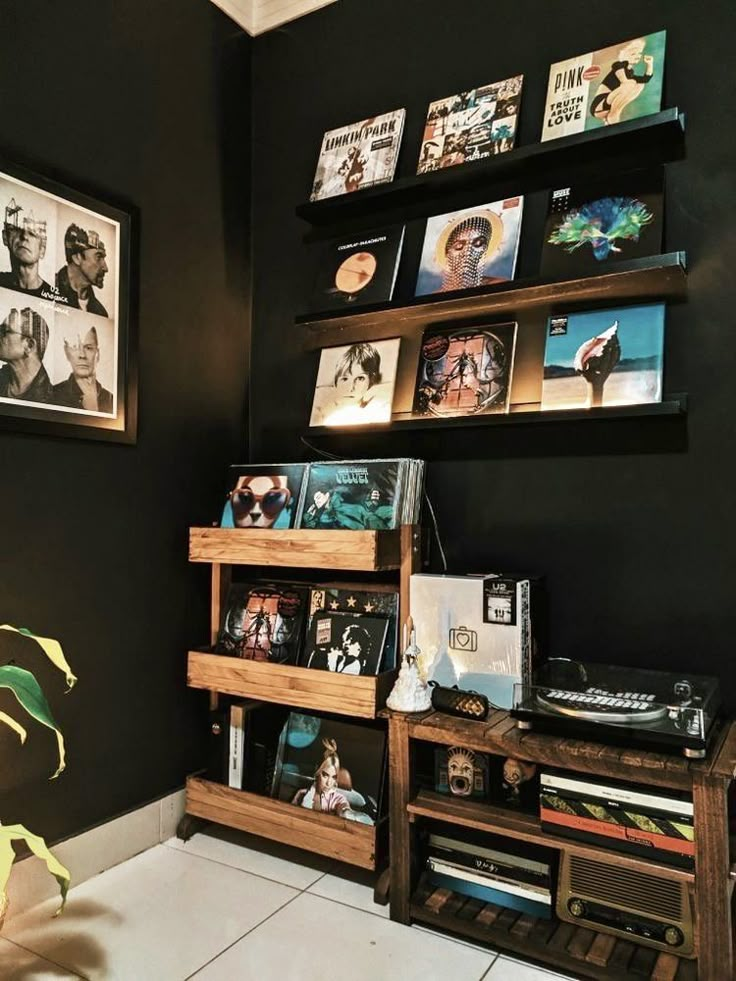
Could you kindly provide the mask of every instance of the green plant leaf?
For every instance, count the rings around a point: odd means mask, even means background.
[[[16,628],[8,624],[0,625],[0,630],[8,630],[22,635],[34,640],[41,648],[54,665],[65,674],[67,684],[69,690],[76,684],[77,678],[72,672],[70,667],[67,662],[60,644],[56,639],[39,637],[26,628]]]
[[[54,915],[59,915],[64,907],[70,883],[70,875],[68,871],[55,857],[50,851],[43,838],[34,834],[20,824],[14,825],[0,825],[0,910],[7,905],[6,887],[16,855],[12,845],[12,841],[24,841],[35,855],[44,861],[50,874],[53,875],[59,885],[61,897],[61,905]]]
[[[15,665],[2,665],[0,669],[0,688],[7,688],[12,691],[21,706],[36,720],[55,731],[59,750],[59,766],[51,779],[56,778],[63,770],[65,766],[65,750],[63,737],[52,715],[45,697],[38,683],[32,673]]]

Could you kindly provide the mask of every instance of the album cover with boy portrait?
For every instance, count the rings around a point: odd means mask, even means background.
[[[375,824],[382,808],[382,788],[384,777],[386,742],[385,730],[368,724],[362,725],[291,712],[281,735],[275,772],[272,796],[294,805],[371,825]]]
[[[400,338],[395,338],[322,349],[320,359],[309,426],[360,425],[390,421],[399,354]]]
[[[357,307],[388,302],[392,299],[404,236],[404,225],[396,225],[331,241],[324,246],[314,286],[310,307],[312,311],[317,312]]]
[[[233,465],[229,471],[228,489],[220,523],[221,528],[267,528],[286,529],[294,527],[302,487],[307,468],[306,464],[288,464],[275,464]]]

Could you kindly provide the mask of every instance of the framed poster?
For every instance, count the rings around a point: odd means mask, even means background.
[[[133,443],[136,437],[137,380],[131,324],[131,213],[17,166],[0,157],[0,428],[35,433]]]

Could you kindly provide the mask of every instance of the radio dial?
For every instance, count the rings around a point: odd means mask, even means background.
[[[583,917],[586,913],[587,909],[585,904],[581,899],[573,898],[568,901],[568,909],[571,915],[576,918]]]
[[[673,926],[669,926],[665,931],[664,937],[665,941],[669,946],[676,947],[681,946],[684,940],[684,936],[681,930]]]

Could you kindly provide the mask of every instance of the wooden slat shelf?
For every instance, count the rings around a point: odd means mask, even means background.
[[[571,279],[548,280],[537,278],[522,279],[500,284],[482,291],[472,290],[414,298],[411,302],[383,304],[349,313],[342,311],[319,315],[305,315],[295,318],[298,325],[305,326],[318,335],[340,333],[333,343],[349,343],[362,337],[366,328],[380,326],[383,336],[393,336],[396,332],[405,333],[408,324],[422,330],[435,322],[447,323],[460,318],[491,315],[516,315],[521,311],[536,307],[546,307],[552,310],[569,310],[573,304],[610,303],[649,299],[680,298],[686,294],[686,253],[679,251],[619,262],[599,274]],[[315,346],[324,346],[325,340],[319,336]]]
[[[235,789],[196,777],[189,777],[186,787],[186,810],[187,814],[255,834],[271,840],[301,848],[369,870],[376,868],[376,827],[313,811],[274,799]]]
[[[476,162],[419,175],[400,177],[391,182],[319,201],[304,203],[296,208],[297,215],[315,226],[324,226],[347,220],[370,219],[381,213],[396,212],[403,219],[436,213],[438,200],[449,212],[459,203],[454,198],[463,194],[490,200],[554,185],[561,180],[570,183],[581,168],[599,165],[602,159],[615,168],[623,169],[635,159],[638,166],[677,158],[684,153],[685,117],[675,106],[641,118],[545,142],[534,143]]]
[[[195,527],[190,529],[189,560],[193,562],[240,564],[316,569],[374,571],[397,570],[400,566],[400,531],[307,530],[241,529]]]
[[[454,798],[428,791],[422,791],[406,806],[411,819],[421,817],[449,823],[552,848],[563,848],[569,853],[592,859],[600,859],[601,847],[577,842],[572,839],[549,834],[543,831],[538,817],[480,803]],[[694,872],[620,852],[615,858],[621,866],[668,880],[694,883]]]
[[[690,791],[694,773],[707,773],[713,761],[689,761],[677,755],[616,747],[519,730],[507,711],[492,712],[485,722],[456,719],[441,713],[429,713],[420,717],[409,717],[407,724],[410,738],[445,745],[459,744],[478,751],[503,755],[634,782]]]
[[[411,919],[490,945],[495,949],[519,955],[577,976],[605,981],[641,981],[644,977],[654,981],[695,981],[697,974],[696,962],[558,920],[545,920],[466,897],[422,882],[414,896],[410,908]]]
[[[191,687],[318,711],[372,719],[383,706],[396,678],[397,671],[387,671],[375,676],[350,676],[300,667],[247,660],[199,651],[188,651],[187,684]]]

